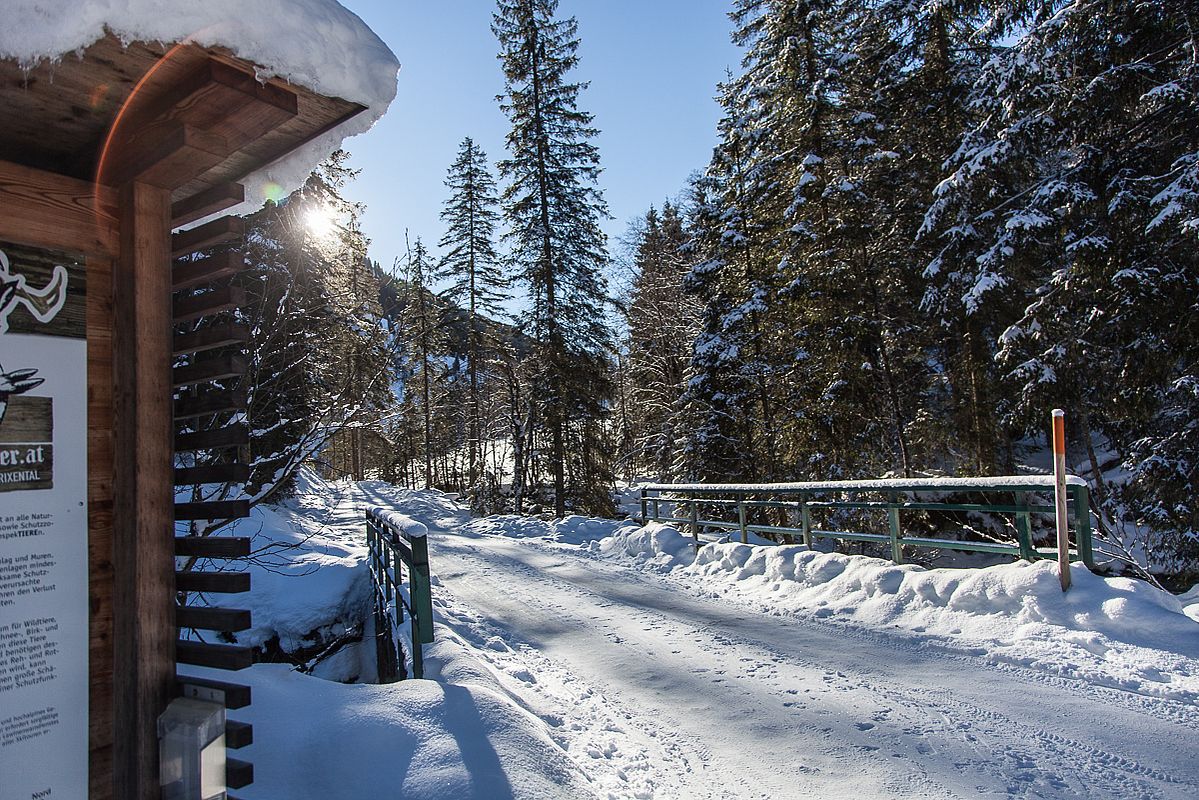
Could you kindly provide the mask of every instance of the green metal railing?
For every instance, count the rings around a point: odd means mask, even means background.
[[[762,484],[653,484],[641,487],[641,519],[648,521],[688,524],[698,547],[701,529],[739,531],[742,542],[748,542],[748,533],[791,535],[810,547],[815,539],[823,538],[888,545],[894,564],[904,563],[903,547],[937,549],[1009,555],[1028,560],[1057,557],[1057,548],[1036,548],[1033,539],[1033,515],[1054,516],[1054,480],[1052,476],[1009,476],[994,478],[876,480]],[[977,512],[1012,516],[1015,542],[936,538],[904,534],[901,522],[901,512]],[[1070,553],[1093,569],[1094,557],[1088,487],[1080,477],[1067,476],[1067,490],[1073,540]],[[838,510],[885,511],[888,529],[886,533],[818,529],[813,522],[813,514]],[[992,502],[946,502],[944,496],[968,493],[996,499]],[[768,524],[751,521],[755,517],[791,518],[794,524]]]
[[[388,520],[388,509],[370,508],[366,514],[366,525],[369,563],[372,585],[376,651],[379,679],[381,683],[393,682],[406,676],[402,646],[404,613],[406,609],[410,620],[411,677],[423,678],[423,644],[433,643],[432,605],[427,541],[425,534],[416,535],[410,530]],[[407,567],[408,586],[404,585],[404,567]]]

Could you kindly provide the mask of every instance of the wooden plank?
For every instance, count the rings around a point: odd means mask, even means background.
[[[190,485],[238,483],[244,483],[250,477],[250,469],[246,464],[227,464],[205,465],[193,467],[176,467],[174,475],[175,486]]]
[[[173,510],[170,364],[169,191],[135,182],[120,191],[121,220],[120,255],[114,274],[114,321],[113,360],[115,393],[114,414],[114,518],[113,559],[115,577],[114,608],[114,702],[113,706],[115,795],[123,800],[155,800],[159,797],[156,722],[172,695],[176,631],[168,613],[174,604]]]
[[[189,606],[180,606],[175,609],[176,627],[226,632],[234,632],[246,630],[251,627],[251,612],[247,610],[215,607]]]
[[[186,695],[186,687],[191,686],[207,689],[219,690],[224,696],[224,703],[226,708],[235,710],[249,706],[252,701],[252,688],[246,685],[184,675],[178,675],[176,679],[176,693],[180,695]]]
[[[176,572],[175,585],[177,590],[183,592],[194,592],[231,594],[244,593],[250,591],[251,585],[251,577],[249,572],[206,572],[190,570]]]
[[[253,782],[253,765],[247,762],[231,758],[226,760],[226,783],[229,788],[242,788]]]
[[[204,258],[188,261],[176,262],[172,270],[172,288],[176,291],[193,288],[197,286],[230,278],[246,269],[244,254],[238,251],[227,251]]]
[[[233,216],[225,216],[199,226],[172,235],[171,259],[176,259],[216,245],[242,239],[244,235],[244,219]]]
[[[119,246],[117,193],[110,188],[0,160],[0,240],[38,247],[106,257],[116,256]]]
[[[225,733],[226,739],[225,743],[227,748],[232,749],[240,749],[248,746],[253,743],[253,726],[248,723],[227,719],[226,724]]]
[[[243,287],[227,285],[213,290],[175,299],[173,306],[173,320],[176,324],[207,316],[211,316],[243,306],[247,300]]]
[[[232,152],[223,136],[185,124],[173,124],[168,127],[138,127],[132,129],[132,135],[115,134],[108,142],[98,169],[98,183],[115,186],[135,181],[170,191],[181,186],[223,162]],[[122,130],[130,129],[130,122],[121,126]]]
[[[173,369],[172,384],[175,388],[245,376],[247,369],[246,358],[239,354],[230,353],[216,357],[196,361],[186,366]]]
[[[174,538],[174,554],[181,557],[190,557],[214,559],[236,559],[248,557],[251,550],[250,539],[246,537],[206,536],[185,536]]]
[[[89,622],[89,697],[87,710],[89,718],[89,799],[111,800],[113,788],[113,679],[114,594],[113,551],[113,439],[112,332],[113,326],[112,263],[109,259],[88,257],[86,264],[87,287],[85,313],[87,337],[87,522]]]
[[[249,516],[249,505],[247,500],[227,500],[219,501],[178,503],[174,506],[174,517],[176,521],[237,519]]]
[[[207,392],[196,397],[189,397],[176,400],[174,406],[174,420],[181,420],[222,413],[245,410],[247,406],[247,396],[244,390],[221,390]]]
[[[180,640],[175,644],[178,663],[234,671],[244,669],[252,665],[253,652],[250,647]]]
[[[190,451],[224,449],[245,446],[249,444],[249,429],[243,425],[235,425],[226,428],[177,434],[175,438],[175,450],[180,451]]]
[[[237,151],[295,117],[298,110],[298,100],[295,92],[280,85],[259,82],[253,70],[224,61],[208,58],[174,81],[149,102],[139,105],[130,116],[129,126],[152,129],[173,123],[183,123],[196,126],[220,136],[227,141],[231,152]]]
[[[240,323],[222,322],[185,334],[174,336],[173,352],[174,356],[203,352],[227,346],[243,345],[249,341],[250,335],[249,328]]]
[[[183,226],[245,202],[245,189],[241,183],[223,183],[174,203],[171,208],[171,227]]]

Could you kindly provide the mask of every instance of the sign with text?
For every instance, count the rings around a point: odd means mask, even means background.
[[[88,617],[86,353],[85,326],[85,271],[81,261],[67,254],[33,250],[0,241],[0,776],[0,800],[87,797],[88,757]]]

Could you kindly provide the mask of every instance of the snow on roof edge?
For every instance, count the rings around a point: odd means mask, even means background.
[[[257,65],[260,80],[276,77],[326,95],[365,105],[367,110],[243,179],[247,201],[231,211],[242,215],[258,209],[269,198],[279,198],[300,187],[315,166],[349,138],[370,129],[386,111],[395,96],[399,61],[385,43],[355,14],[332,0],[203,0],[10,0],[4,26],[0,26],[0,58],[14,60],[29,69],[46,60],[56,61],[73,54],[80,58],[84,49],[111,32],[123,42],[191,42],[204,47],[220,46]]]

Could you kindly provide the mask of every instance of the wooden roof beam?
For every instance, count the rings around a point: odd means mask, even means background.
[[[173,191],[227,160],[232,155],[293,118],[298,114],[298,96],[291,90],[273,83],[261,84],[252,72],[208,57],[196,69],[166,85],[154,74],[137,90],[115,122],[98,169],[98,182],[114,186],[134,180]],[[182,217],[203,210],[204,202],[193,208],[184,207]],[[204,199],[218,204],[229,197],[227,188],[224,199],[218,196]],[[169,69],[158,73],[170,77]]]
[[[227,183],[215,186],[210,189],[174,203],[171,209],[172,227],[180,227],[228,209],[245,201],[245,187],[238,183]]]
[[[298,96],[294,91],[272,83],[262,84],[251,71],[208,57],[195,68],[168,84],[156,86],[152,77],[137,95],[131,97],[126,114],[117,124],[131,136],[141,131],[182,124],[222,137],[231,153],[238,151],[296,116],[298,112]]]
[[[189,125],[175,125],[166,130],[151,128],[138,131],[137,135],[116,141],[110,146],[101,165],[100,182],[116,186],[135,181],[163,189],[172,190],[224,161],[231,152],[223,138]]]

